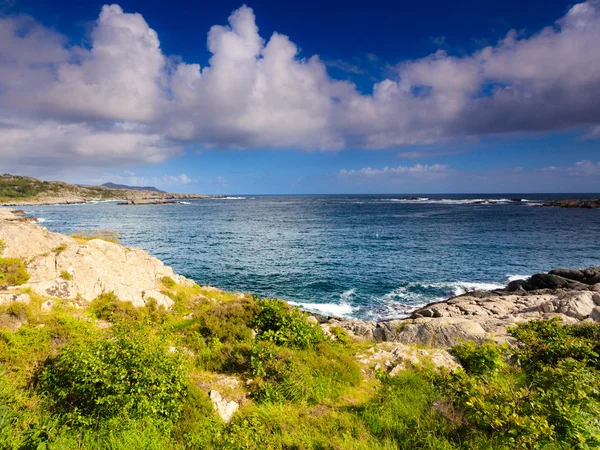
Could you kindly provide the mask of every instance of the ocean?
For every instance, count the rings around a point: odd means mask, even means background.
[[[547,208],[538,207],[544,201],[565,198],[592,198],[598,195],[497,194],[479,195],[242,196],[192,201],[183,204],[120,206],[113,202],[77,205],[23,207],[49,230],[69,234],[83,230],[111,229],[120,232],[123,245],[143,248],[172,267],[175,271],[200,283],[235,291],[251,292],[263,297],[282,298],[305,309],[329,315],[374,320],[403,316],[416,307],[475,289],[501,288],[510,280],[559,267],[584,267],[600,265],[600,210]]]

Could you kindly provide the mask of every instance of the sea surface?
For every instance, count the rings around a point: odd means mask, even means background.
[[[118,231],[125,245],[143,248],[169,265],[177,272],[198,282],[236,291],[252,292],[261,296],[283,298],[306,309],[326,314],[367,319],[400,317],[418,306],[475,289],[501,288],[510,280],[559,267],[573,268],[600,265],[600,210],[545,208],[538,207],[543,201],[564,198],[590,198],[598,195],[570,195],[497,194],[483,195],[288,196],[245,196],[193,201],[169,205],[120,206],[113,202],[80,205],[24,207],[50,230],[69,234],[82,230],[108,229]]]

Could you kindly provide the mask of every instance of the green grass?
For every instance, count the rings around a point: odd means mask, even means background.
[[[452,374],[435,372],[430,368],[406,370],[393,379],[383,374],[375,378],[356,362],[355,355],[373,344],[353,342],[346,333],[335,330],[335,340],[320,336],[316,342],[304,315],[275,301],[260,301],[250,296],[162,281],[165,291],[176,302],[171,312],[150,303],[138,309],[107,292],[82,311],[57,300],[55,308],[45,313],[39,307],[45,299],[32,293],[30,304],[0,305],[0,448],[5,449],[279,449],[487,449],[542,448],[548,450],[575,448],[595,448],[594,434],[600,427],[598,361],[600,326],[566,327],[558,324],[521,326],[513,334],[524,342],[516,350],[468,344],[454,350],[469,370]],[[230,424],[224,424],[216,414],[206,393],[212,388],[243,405]]]
[[[68,281],[69,280],[73,279],[72,278],[71,274],[67,271],[61,271],[60,276],[62,278]]]

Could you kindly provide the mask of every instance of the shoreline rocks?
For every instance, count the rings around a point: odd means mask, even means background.
[[[420,344],[441,347],[448,347],[467,340],[478,342],[493,340],[500,342],[512,342],[506,330],[520,323],[536,319],[548,320],[557,317],[565,323],[600,322],[600,266],[586,269],[556,269],[548,273],[536,274],[526,280],[512,281],[506,288],[492,291],[473,291],[444,301],[432,303],[416,310],[408,318],[374,322],[368,322],[335,318],[318,318],[323,327],[338,326],[344,329],[354,337],[379,341],[390,341],[405,344]]]
[[[575,208],[596,209],[600,208],[600,199],[594,199],[590,200],[561,200],[550,202],[545,203],[541,206],[546,207]]]

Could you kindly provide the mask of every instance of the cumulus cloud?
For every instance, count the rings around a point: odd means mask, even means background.
[[[70,45],[66,38],[25,16],[0,17],[0,143],[0,155],[8,164],[91,165],[115,166],[160,162],[178,153],[188,144],[218,147],[337,150],[347,148],[378,149],[438,143],[467,137],[588,127],[592,137],[600,132],[600,1],[588,0],[573,6],[562,19],[535,34],[525,37],[512,30],[499,43],[458,58],[442,50],[420,59],[402,62],[393,67],[394,75],[375,84],[371,95],[362,94],[351,82],[332,79],[319,56],[301,57],[297,46],[285,35],[260,36],[253,11],[245,5],[232,13],[226,26],[214,25],[208,33],[208,48],[212,55],[205,68],[193,62],[177,62],[161,51],[159,37],[140,14],[124,12],[118,5],[104,5],[94,26],[89,49]]]

